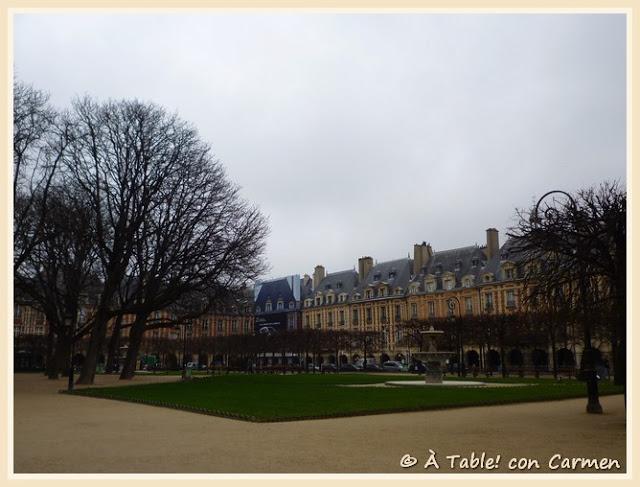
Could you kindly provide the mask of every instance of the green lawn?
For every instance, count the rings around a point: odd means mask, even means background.
[[[194,379],[190,381],[100,388],[77,389],[73,394],[144,403],[152,405],[182,409],[207,414],[259,422],[293,420],[433,409],[566,399],[586,396],[585,383],[565,380],[558,382],[551,379],[511,378],[504,381],[529,384],[521,387],[481,388],[461,388],[445,387],[413,388],[341,387],[340,384],[371,384],[394,380],[418,380],[420,376],[359,374],[257,375],[234,374]],[[622,388],[602,381],[599,388],[602,395],[622,393]],[[497,378],[477,378],[482,381],[503,382]]]

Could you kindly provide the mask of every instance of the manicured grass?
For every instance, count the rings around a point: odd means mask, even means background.
[[[100,388],[77,389],[73,394],[144,403],[152,405],[176,408],[213,415],[262,422],[334,417],[471,406],[566,399],[586,396],[586,384],[573,380],[555,381],[551,379],[511,378],[507,381],[529,384],[519,387],[456,388],[443,386],[438,388],[341,387],[346,384],[373,384],[393,380],[418,380],[419,376],[359,374],[335,374],[259,375],[235,374],[194,379],[190,381]],[[602,381],[599,388],[602,395],[622,393],[622,388]],[[500,378],[478,378],[479,381],[502,382]]]

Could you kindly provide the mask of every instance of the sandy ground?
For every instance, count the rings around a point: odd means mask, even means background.
[[[277,423],[251,423],[138,404],[59,394],[66,384],[65,380],[49,381],[39,374],[15,374],[14,379],[14,467],[16,473],[186,473],[331,473],[354,472],[380,473],[465,472],[513,472],[507,468],[510,458],[537,459],[541,467],[526,472],[548,472],[548,460],[556,453],[564,457],[609,458],[619,461],[621,468],[608,471],[619,473],[625,470],[625,413],[623,396],[601,397],[605,415],[589,415],[584,412],[585,399],[538,403]],[[498,470],[451,469],[446,455],[470,456],[472,451],[491,457],[501,455]],[[435,450],[440,468],[423,469],[430,449]],[[400,460],[406,454],[416,457],[418,463],[410,468],[400,468]],[[178,377],[136,377],[135,382],[172,381]],[[98,384],[105,385],[117,382],[113,376],[97,376]],[[596,472],[577,468],[574,472]]]

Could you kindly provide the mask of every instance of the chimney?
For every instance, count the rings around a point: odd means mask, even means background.
[[[309,275],[305,273],[302,279],[302,285],[306,287],[310,280],[311,279]]]
[[[321,265],[317,265],[314,270],[313,277],[313,289],[314,291],[318,289],[320,282],[324,279],[325,275],[325,268]]]
[[[367,256],[359,258],[358,263],[358,271],[360,282],[363,282],[366,278],[367,275],[373,266],[373,261],[372,257]]]
[[[499,250],[499,241],[498,230],[494,228],[490,228],[486,230],[486,244],[485,253],[488,259],[490,259],[494,256],[498,254]]]
[[[428,262],[433,253],[430,245],[423,241],[422,244],[414,244],[413,274],[416,275],[420,274],[422,269]]]

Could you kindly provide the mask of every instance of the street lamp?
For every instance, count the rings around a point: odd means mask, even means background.
[[[460,302],[456,296],[453,296],[447,299],[447,305],[451,313],[452,319],[456,319],[453,315],[454,310],[457,304],[459,316],[459,321],[456,327],[457,331],[458,347],[458,376],[463,375],[464,365],[464,359],[462,343],[461,330],[461,326],[462,316]]]
[[[70,355],[69,361],[68,380],[68,390],[69,392],[73,391],[74,387],[74,365],[75,339],[74,335],[75,331],[74,321],[70,321],[69,325]]]
[[[590,326],[588,322],[586,305],[586,279],[584,268],[583,246],[576,240],[574,251],[578,261],[578,265],[580,293],[582,308],[582,322],[584,334],[584,349],[581,364],[581,375],[587,383],[588,403],[586,409],[588,413],[602,414],[602,407],[599,402],[598,392],[597,375],[594,362],[595,358],[592,346]],[[551,190],[543,195],[537,202],[530,217],[530,223],[534,229],[538,229],[542,221],[539,215],[539,207],[544,199],[553,194],[562,194],[570,201],[572,208],[578,217],[576,200],[568,193],[561,190]],[[559,210],[552,206],[548,205],[544,212],[545,219],[550,220],[559,215]]]

